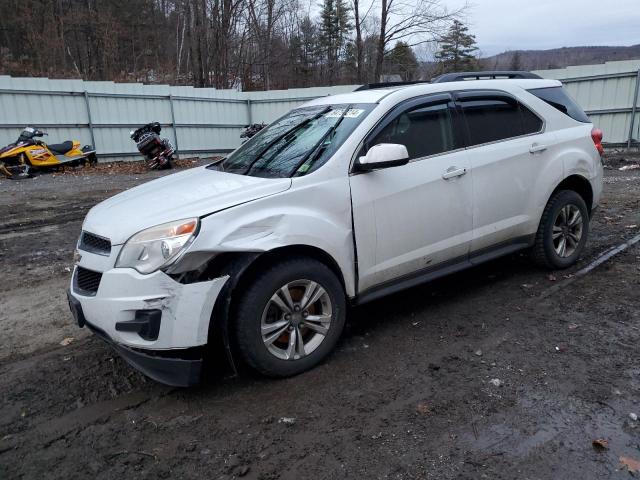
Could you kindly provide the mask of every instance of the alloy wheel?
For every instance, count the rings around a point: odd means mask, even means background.
[[[261,322],[261,333],[264,344],[271,354],[282,360],[297,360],[308,355],[317,349],[325,338],[331,326],[333,308],[329,295],[321,285],[314,281],[301,279],[287,283],[275,292],[269,300],[263,311]]]
[[[554,249],[557,255],[562,258],[567,258],[574,254],[579,245],[582,238],[583,230],[583,219],[580,209],[575,205],[571,204],[567,204],[560,209],[554,221],[552,232],[552,240]]]

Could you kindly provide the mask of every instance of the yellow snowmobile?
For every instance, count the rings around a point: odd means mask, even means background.
[[[48,134],[34,127],[26,127],[21,133],[17,141],[0,149],[0,173],[11,179],[16,179],[30,177],[33,169],[43,169],[62,166],[93,165],[97,162],[97,157],[93,147],[86,145],[80,148],[80,142],[69,140],[59,144],[48,144],[36,139]]]

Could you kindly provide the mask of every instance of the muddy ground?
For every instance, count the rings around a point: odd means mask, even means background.
[[[278,381],[249,377],[213,380],[197,389],[174,389],[157,384],[132,370],[98,339],[73,325],[64,296],[72,265],[72,253],[84,214],[97,202],[121,190],[164,174],[110,170],[49,175],[19,182],[0,181],[0,263],[1,281],[0,306],[0,478],[241,478],[262,479],[413,478],[566,479],[628,478],[640,453],[640,423],[629,416],[640,413],[640,242],[579,279],[571,275],[603,252],[640,233],[640,170],[618,171],[626,162],[614,155],[606,172],[604,201],[594,217],[587,250],[576,268],[551,273],[534,268],[524,255],[514,255],[352,310],[340,348],[323,365],[298,377]],[[594,439],[606,439],[609,448],[593,448]]]

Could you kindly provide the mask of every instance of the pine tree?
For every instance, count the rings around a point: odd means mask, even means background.
[[[318,30],[317,25],[308,15],[301,20],[295,33],[291,37],[289,43],[291,72],[296,80],[297,85],[303,87],[313,86],[318,81],[315,77],[321,52],[319,47]]]
[[[438,52],[434,55],[439,64],[439,72],[443,73],[470,70],[475,70],[478,66],[478,62],[474,54],[478,49],[474,35],[468,34],[468,27],[458,20],[454,20],[447,34],[440,39],[440,46]]]
[[[399,74],[402,78],[403,81],[410,81],[415,78],[418,66],[418,61],[411,47],[405,42],[399,41],[387,56],[386,61],[386,70],[390,73]]]
[[[350,10],[345,0],[324,0],[321,13],[320,32],[320,43],[325,52],[327,61],[328,79],[334,80],[340,57],[344,50],[347,42],[347,35],[351,27],[350,20]]]

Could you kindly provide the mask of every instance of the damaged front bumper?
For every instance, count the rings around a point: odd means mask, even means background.
[[[120,268],[108,270],[102,274],[97,291],[92,296],[77,287],[77,267],[75,268],[71,289],[67,293],[71,310],[79,326],[86,326],[108,343],[129,363],[156,381],[175,386],[189,386],[199,382],[202,368],[204,348],[207,344],[212,310],[217,298],[229,277],[225,276],[208,281],[186,284],[180,284],[161,271],[143,275],[132,269]]]
[[[203,356],[200,348],[190,349],[181,352],[163,351],[174,355],[179,354],[185,358],[166,356],[160,356],[158,351],[151,351],[145,352],[118,344],[102,330],[86,321],[81,304],[68,290],[67,295],[71,311],[79,326],[86,326],[108,344],[129,364],[154,380],[170,386],[186,387],[198,384],[201,378],[203,363]],[[196,358],[187,358],[191,356]]]

